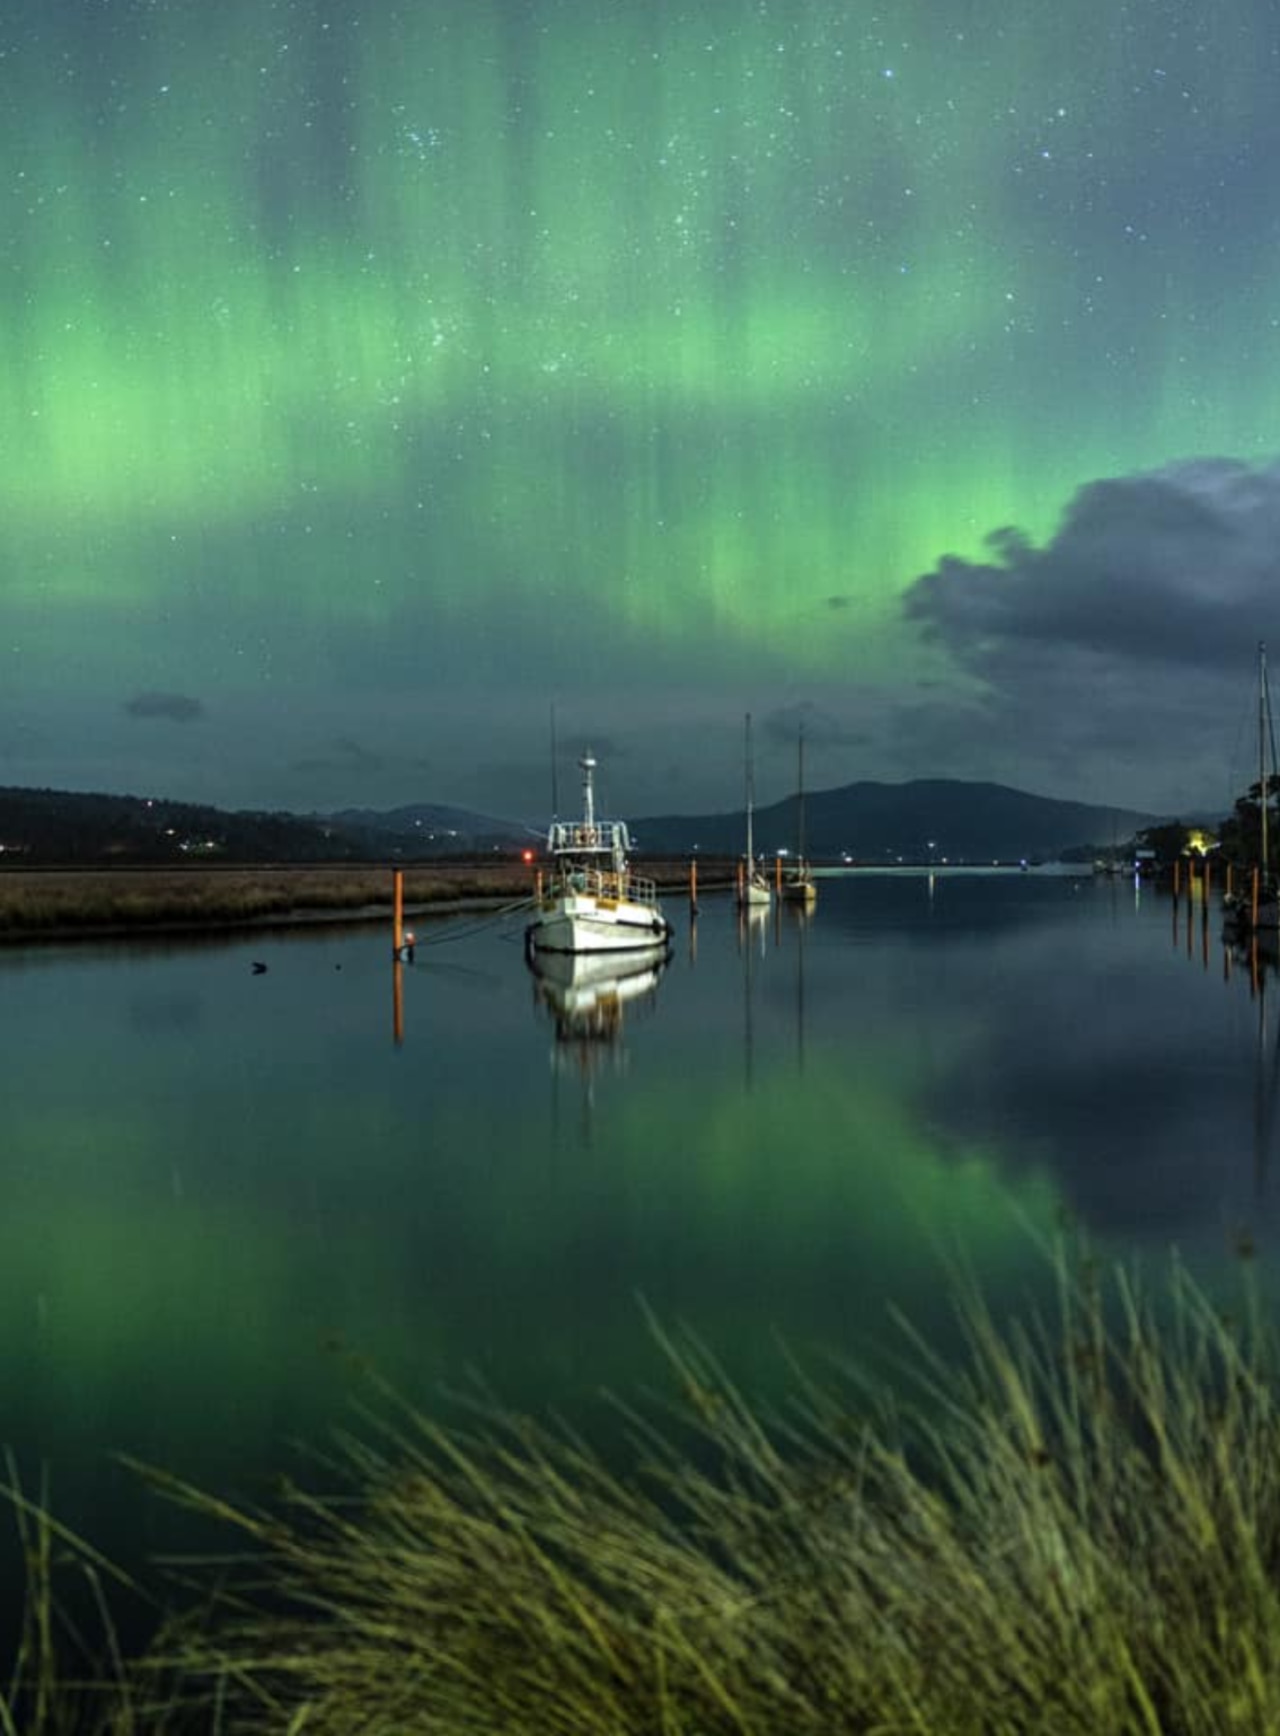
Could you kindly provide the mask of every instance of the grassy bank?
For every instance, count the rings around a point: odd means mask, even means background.
[[[668,1341],[674,1398],[669,1410],[632,1412],[633,1464],[618,1473],[576,1439],[482,1406],[457,1429],[381,1405],[382,1422],[340,1446],[326,1493],[287,1489],[272,1512],[238,1511],[171,1483],[165,1489],[231,1527],[234,1558],[202,1576],[201,1614],[174,1622],[140,1670],[122,1672],[97,1727],[144,1734],[184,1730],[521,1736],[1024,1736],[1253,1736],[1280,1729],[1280,1422],[1274,1341],[1248,1310],[1227,1321],[1177,1272],[1153,1303],[1122,1278],[1104,1305],[1090,1281],[1062,1282],[1054,1324],[1001,1330],[971,1302],[968,1364],[946,1367],[915,1345],[911,1402],[866,1392],[855,1379],[820,1388],[797,1373],[793,1404],[775,1416],[752,1407],[697,1344]],[[51,1701],[28,1732],[53,1731]]]
[[[0,938],[26,938],[75,932],[187,926],[226,926],[329,915],[353,915],[368,909],[391,909],[392,868],[364,865],[356,867],[279,867],[8,871],[0,876]],[[476,899],[518,898],[532,887],[531,872],[525,865],[414,867],[405,869],[405,904],[415,907]]]
[[[344,917],[391,912],[393,869],[389,866],[360,866],[57,870],[7,870],[0,874],[0,942],[136,931],[235,926]],[[417,864],[403,868],[405,906],[409,913],[515,900],[532,893],[535,869],[523,863]],[[672,894],[688,887],[688,867],[681,863],[646,864],[646,871]],[[701,882],[706,890],[718,881],[713,869]],[[718,884],[731,884],[729,870],[720,871]]]

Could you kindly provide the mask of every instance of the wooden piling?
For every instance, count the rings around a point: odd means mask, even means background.
[[[397,960],[401,959],[404,942],[403,931],[403,870],[398,868],[393,871],[393,957]]]
[[[697,860],[695,856],[690,862],[689,896],[690,902],[690,913],[694,916],[698,915],[697,892]]]

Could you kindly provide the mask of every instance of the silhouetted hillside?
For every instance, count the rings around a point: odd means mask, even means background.
[[[996,784],[937,779],[896,784],[865,782],[805,795],[805,852],[814,859],[841,860],[846,856],[860,862],[949,860],[973,862],[1056,858],[1063,849],[1091,844],[1102,847],[1158,822],[1161,816],[1036,796]],[[671,816],[636,820],[632,826],[639,848],[657,854],[684,854],[696,846],[702,854],[740,854],[744,846],[745,818],[741,811],[701,817]],[[799,818],[797,798],[793,797],[754,812],[754,839],[760,855],[797,847]]]
[[[327,824],[283,813],[226,812],[207,806],[164,799],[0,787],[0,861],[77,864],[168,863],[187,860],[268,861],[336,861],[360,859],[366,852],[361,841]]]
[[[524,825],[453,807],[420,803],[386,811],[351,808],[329,816],[229,810],[165,799],[0,787],[0,861],[74,864],[195,861],[264,862],[408,860],[506,852],[542,841]],[[900,784],[859,783],[805,797],[806,852],[815,859],[865,862],[944,860],[973,862],[1056,857],[1071,848],[1107,846],[1159,821],[1161,816],[1040,797],[993,784],[941,780]],[[638,851],[651,855],[738,855],[744,845],[745,817],[741,811],[711,815],[653,817],[630,822]],[[755,812],[755,842],[762,855],[795,848],[799,835],[795,796]]]

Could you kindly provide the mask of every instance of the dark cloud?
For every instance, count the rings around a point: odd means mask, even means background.
[[[1038,646],[1108,659],[1221,669],[1238,667],[1242,652],[1280,618],[1280,466],[1259,470],[1228,460],[1202,460],[1150,474],[1095,482],[1076,495],[1056,536],[1042,549],[1013,527],[997,530],[986,540],[993,559],[981,564],[948,557],[906,592],[905,609],[976,673],[999,671],[1015,655]]]
[[[155,719],[183,723],[195,722],[206,714],[202,701],[186,695],[159,691],[149,691],[137,694],[123,703],[122,709],[130,717],[148,720]]]
[[[1031,788],[1105,799],[1108,787],[1148,793],[1144,804],[1179,809],[1208,801],[1228,806],[1233,774],[1228,765],[1259,638],[1280,637],[1280,465],[1255,469],[1235,461],[1206,459],[1152,473],[1095,482],[1076,494],[1056,535],[1041,547],[1010,526],[987,538],[988,561],[946,558],[905,593],[904,611],[968,682],[960,694],[920,689],[895,722],[899,751],[943,775],[1000,777]]]

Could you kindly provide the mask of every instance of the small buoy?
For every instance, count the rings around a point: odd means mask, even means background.
[[[262,974],[266,972],[268,968],[267,963],[260,961],[252,961],[252,970],[253,974]]]

